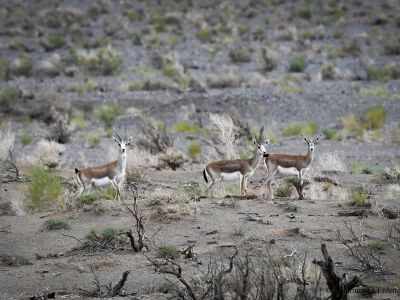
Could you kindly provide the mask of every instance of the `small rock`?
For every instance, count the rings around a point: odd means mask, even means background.
[[[382,212],[385,217],[389,219],[397,219],[399,217],[400,213],[400,208],[392,207],[384,207],[383,209],[382,207]]]

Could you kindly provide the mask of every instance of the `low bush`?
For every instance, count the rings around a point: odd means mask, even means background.
[[[369,130],[373,130],[380,129],[383,125],[385,121],[386,115],[386,111],[384,107],[380,105],[375,105],[375,106],[367,108],[364,113],[364,115],[362,119],[362,124],[365,129]]]
[[[368,67],[367,70],[367,76],[368,80],[382,81],[386,81],[390,80],[392,75],[392,71],[391,67],[387,66],[382,66],[378,67]]]
[[[207,28],[203,28],[205,29],[200,29],[196,32],[196,36],[200,41],[204,43],[209,42],[211,42],[213,34],[211,30]]]
[[[71,124],[73,130],[80,131],[88,128],[88,122],[86,119],[84,114],[82,113],[80,113],[71,118],[70,124]]]
[[[25,53],[21,53],[17,59],[13,61],[10,65],[10,73],[16,76],[24,76],[28,77],[32,74],[33,66],[32,60],[30,56],[29,55]]]
[[[97,134],[91,134],[87,135],[86,139],[88,143],[89,148],[95,148],[99,145],[101,141],[101,137]]]
[[[363,206],[367,204],[366,201],[369,197],[369,192],[362,186],[351,187],[350,194],[351,198],[355,201],[357,205]]]
[[[52,171],[47,170],[43,167],[32,167],[28,172],[28,178],[29,180],[27,188],[24,199],[25,205],[29,211],[35,212],[46,209],[56,208],[60,208],[64,206],[64,202],[62,200],[64,193],[64,189],[61,183],[60,178],[55,175]]]
[[[234,48],[229,51],[229,57],[231,61],[235,63],[242,62],[250,62],[251,58],[251,55],[248,49],[243,47],[238,47]]]
[[[307,65],[307,64],[304,57],[302,56],[297,56],[293,58],[290,63],[289,70],[291,72],[302,72],[306,69]]]
[[[77,199],[77,202],[82,205],[91,204],[95,201],[100,200],[114,200],[116,195],[116,191],[114,187],[109,186],[107,187],[95,189],[95,190],[89,193],[88,193],[81,196]]]
[[[120,113],[120,111],[119,107],[110,106],[104,104],[99,107],[94,113],[96,117],[100,120],[104,122],[106,128],[108,128],[112,127],[113,123]]]
[[[30,134],[28,132],[24,131],[22,132],[21,132],[19,136],[19,141],[20,139],[21,144],[26,145],[30,144],[32,140],[32,138]]]
[[[0,109],[4,112],[8,113],[12,110],[13,106],[18,105],[17,103],[21,96],[21,92],[18,88],[11,86],[4,86],[0,91]]]
[[[175,246],[171,245],[163,245],[158,248],[158,249],[162,256],[167,258],[170,259],[174,259],[179,258],[180,252]]]
[[[199,161],[200,159],[201,149],[201,145],[197,144],[192,144],[189,146],[188,153],[189,157],[193,159],[195,161]]]
[[[32,264],[29,259],[21,255],[4,253],[0,253],[0,262],[3,264],[11,266],[25,265],[29,265]]]
[[[49,230],[51,230],[70,229],[70,226],[67,221],[59,219],[49,219],[45,221],[43,227]]]
[[[202,128],[200,125],[186,122],[185,121],[181,121],[181,122],[176,123],[173,128],[175,132],[184,133],[194,133],[199,132],[203,129]]]
[[[288,185],[283,185],[278,187],[275,192],[275,196],[280,197],[286,198],[290,198],[293,192],[293,187],[287,184]]]
[[[121,230],[111,227],[107,227],[98,231],[94,229],[90,231],[85,235],[84,240],[84,245],[92,249],[100,250],[109,249],[114,249],[119,248],[123,246],[127,243],[127,239],[125,233],[123,236]]]

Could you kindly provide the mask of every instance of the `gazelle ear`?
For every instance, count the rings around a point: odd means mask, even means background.
[[[113,137],[114,141],[118,144],[120,143],[118,138],[114,136]]]
[[[267,145],[270,141],[270,139],[268,139],[265,141],[265,145]]]
[[[322,135],[318,136],[314,141],[314,144],[316,144],[319,140],[321,136]]]
[[[132,135],[131,138],[130,136],[126,142],[126,145],[130,145],[133,139]]]
[[[258,143],[256,139],[254,137],[253,140],[254,145],[257,145]]]
[[[309,140],[305,137],[303,135],[304,140],[308,143],[306,144],[309,144]]]

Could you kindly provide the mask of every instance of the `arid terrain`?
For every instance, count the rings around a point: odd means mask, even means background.
[[[340,285],[340,292],[349,293],[348,299],[400,299],[400,4],[396,1],[261,0],[247,1],[201,1],[194,0],[164,1],[3,1],[0,7],[0,299],[77,299],[100,298],[158,299],[327,299],[332,293],[332,283]],[[220,182],[212,193],[207,193],[202,171],[208,162],[224,159],[248,158],[253,155],[253,139],[268,140],[267,153],[306,153],[307,149],[303,136],[320,139],[303,184],[295,177],[286,176],[276,180],[273,189],[275,198],[271,199],[264,181],[267,175],[263,161],[249,180],[247,196],[240,196],[239,182]],[[117,133],[134,141],[127,149],[127,163],[121,201],[115,201],[115,190],[110,186],[94,189],[77,198],[79,186],[74,170],[109,162],[117,158],[118,148],[112,137]],[[334,269],[327,267],[329,254]]]

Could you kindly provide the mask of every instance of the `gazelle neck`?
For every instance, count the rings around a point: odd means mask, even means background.
[[[118,158],[118,163],[119,169],[121,173],[125,173],[126,163],[126,149],[125,152],[121,153],[123,152],[119,151]]]
[[[259,165],[261,162],[263,157],[263,153],[262,152],[260,153],[257,148],[256,148],[251,159],[250,160],[250,164],[253,169],[256,169]]]
[[[312,152],[310,148],[308,148],[307,154],[306,156],[308,164],[311,164],[313,160],[314,156],[314,154],[315,148]]]

